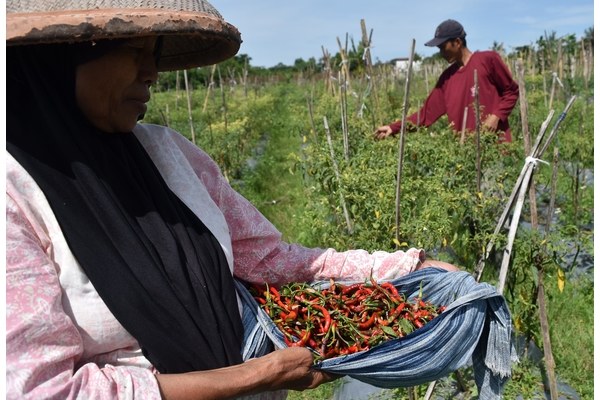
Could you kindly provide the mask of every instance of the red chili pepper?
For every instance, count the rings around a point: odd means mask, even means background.
[[[364,283],[358,283],[347,286],[346,286],[341,290],[342,294],[347,295],[358,290],[358,289],[362,288],[363,284]]]
[[[319,357],[327,358],[339,355],[368,349],[394,337],[401,337],[405,334],[423,326],[444,311],[444,307],[432,305],[419,298],[407,303],[404,295],[399,293],[390,281],[378,284],[372,277],[371,285],[363,283],[346,286],[330,281],[328,286],[322,289],[318,289],[305,283],[297,283],[282,286],[279,290],[268,285],[262,288],[251,286],[251,291],[257,291],[256,300],[269,315],[277,327],[284,333],[284,337],[289,346],[308,346],[319,353]]]
[[[392,293],[395,297],[400,298],[401,298],[401,296],[398,292],[395,286],[390,282],[382,282],[384,283],[380,283],[380,285],[381,287],[386,289]]]
[[[280,295],[278,291],[274,286],[270,286],[269,289],[270,292],[277,298],[281,297],[280,296]]]
[[[288,321],[293,321],[297,319],[297,315],[296,311],[292,310],[287,313],[287,314],[283,312],[279,314],[281,315],[280,316],[283,320]]]
[[[323,315],[325,322],[323,327],[322,328],[322,333],[325,333],[329,331],[329,328],[331,324],[331,317],[328,311],[323,307],[316,304],[312,307],[320,311]]]
[[[355,344],[356,345],[352,345],[340,350],[340,354],[344,355],[349,354],[355,353],[359,351],[359,349],[357,345]]]
[[[358,324],[358,328],[361,330],[363,330],[367,329],[372,326],[375,321],[377,314],[376,312],[373,312],[369,318],[364,322],[362,322]]]
[[[300,340],[296,342],[291,342],[291,344],[286,342],[290,347],[300,347],[305,346],[307,342],[310,338],[311,334],[309,330],[306,330]]]

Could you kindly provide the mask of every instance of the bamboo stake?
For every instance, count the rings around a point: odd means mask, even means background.
[[[539,152],[534,152],[533,161],[527,160],[524,167],[525,174],[520,188],[518,201],[515,207],[508,237],[508,243],[506,247],[501,267],[498,284],[498,292],[502,294],[507,273],[515,235],[519,222],[521,209],[527,187],[528,187],[530,178],[536,163],[555,136],[560,124],[564,119],[568,111],[574,102],[576,96],[573,96],[557,120],[549,136]]]
[[[349,160],[349,143],[348,130],[347,107],[347,83],[340,70],[339,76],[340,96],[340,102],[341,122],[343,139],[344,149],[344,157],[347,163]]]
[[[367,78],[373,91],[374,106],[373,115],[374,113],[374,118],[377,122],[380,126],[382,123],[380,116],[380,110],[379,103],[377,86],[374,77],[371,54],[370,48],[371,48],[372,33],[372,29],[370,33],[367,37],[367,32],[365,20],[361,18],[361,23],[362,41],[364,48],[363,60],[364,60],[366,67],[367,74]]]
[[[518,79],[520,104],[521,118],[524,143],[525,156],[531,153],[531,142],[528,124],[528,114],[527,107],[526,90],[524,78],[524,68],[522,59],[518,59],[516,64]],[[537,219],[537,209],[535,187],[535,180],[533,176],[530,187],[529,194],[530,214],[531,222],[533,229],[537,229],[538,222]]]
[[[395,217],[396,235],[395,235],[397,243],[400,243],[400,207],[401,187],[402,171],[404,152],[404,146],[406,126],[406,118],[408,107],[409,91],[412,72],[412,64],[415,48],[415,38],[412,42],[407,74],[405,83],[404,98],[404,103],[402,113],[402,124],[399,136],[399,150],[397,174],[396,193],[396,213]]]
[[[187,99],[188,115],[188,116],[190,127],[192,142],[192,143],[196,144],[195,135],[192,116],[192,112],[191,97],[190,90],[188,82],[187,70],[183,70],[185,86]]]
[[[544,277],[544,272],[542,268],[538,268],[538,287],[537,300],[539,305],[540,323],[542,332],[545,364],[549,382],[551,398],[551,400],[558,400],[559,396],[558,395],[557,383],[555,375],[555,363],[551,348],[551,343],[549,333],[549,329],[548,318],[546,310],[545,293],[543,281]]]
[[[549,108],[551,109],[553,104],[554,94],[555,96],[555,90],[556,86],[557,76],[556,72],[553,72],[552,75],[551,94],[550,92]]]
[[[551,193],[550,200],[547,212],[547,219],[545,227],[545,234],[547,235],[549,232],[550,224],[552,220],[554,212],[555,204],[555,198],[558,170],[558,157],[559,153],[558,148],[554,147],[553,166],[553,171],[552,180]]]
[[[309,99],[307,96],[307,105],[309,114],[309,118],[311,126],[315,141],[319,140],[318,139],[317,131],[315,122],[314,121],[314,115],[312,105],[313,98],[313,94],[311,90],[311,96]]]
[[[481,120],[480,115],[479,92],[478,79],[477,70],[474,70],[474,76],[475,98],[475,109],[476,133],[476,189],[477,193],[481,193],[481,153],[480,138]]]
[[[466,126],[468,111],[468,106],[464,108],[462,125],[460,141],[460,144],[463,145],[465,141],[466,133]]]
[[[163,121],[163,125],[164,125],[167,127],[169,127],[169,117],[168,119],[169,111],[169,106],[167,102],[166,107],[166,113],[161,110],[163,109],[158,109],[159,112]]]
[[[216,65],[215,63],[212,67],[211,71],[210,80],[207,88],[207,92],[205,97],[202,112],[203,115],[206,112],[208,100],[214,86],[214,76],[216,69]]]
[[[562,38],[559,38],[558,43],[558,48],[556,66],[555,71],[558,71],[558,77],[562,80],[564,79],[563,68],[564,70],[563,53]]]
[[[433,394],[434,389],[437,381],[432,381],[428,386],[427,390],[423,399],[424,400],[429,400]]]
[[[416,389],[415,387],[408,387],[407,390],[408,396],[408,400],[417,400],[417,396]]]
[[[559,126],[565,118],[567,113],[570,110],[577,96],[573,95],[568,102],[563,111],[559,116],[551,132],[551,135],[540,150],[537,159],[545,152],[551,141],[554,137]]]
[[[558,395],[557,381],[555,374],[555,363],[552,350],[547,311],[545,296],[544,279],[544,273],[543,268],[538,267],[538,283],[537,300],[539,307],[540,326],[542,334],[543,342],[544,357],[550,390],[551,400],[558,400]],[[552,215],[554,211],[554,207],[558,169],[558,157],[559,151],[555,146],[553,156],[553,166],[552,183],[550,201],[548,212],[549,217],[545,227],[545,234],[548,235]],[[544,249],[545,245],[541,247]]]
[[[545,59],[543,54],[542,53],[541,68],[541,74],[543,78],[543,84],[544,102],[545,106],[549,106],[548,105],[547,84],[545,68]],[[548,107],[549,110],[552,107]]]
[[[333,93],[332,88],[333,86],[331,82],[331,72],[332,74],[331,67],[330,55],[329,53],[322,45],[321,47],[323,55],[324,70],[325,78],[325,87],[327,92],[332,91],[332,95]]]
[[[225,133],[228,133],[228,112],[226,98],[223,81],[220,70],[220,69],[217,65],[217,72],[219,80],[219,84],[221,95],[222,107],[224,123]]]
[[[478,282],[480,281],[487,258],[488,258],[495,243],[495,237],[498,235],[506,220],[509,212],[512,206],[518,191],[522,183],[525,171],[525,165],[517,179],[517,180],[506,205],[500,217],[494,230],[492,239],[488,243],[483,254],[478,263],[474,271],[474,276],[476,276]],[[536,140],[536,143],[531,153],[534,154],[538,147],[554,114],[554,110],[551,110],[545,121],[542,124]]]
[[[326,115],[323,118],[328,143],[329,147],[332,164],[338,185],[338,191],[340,198],[340,203],[342,207],[344,216],[347,224],[348,233],[353,234],[353,229],[351,220],[346,206],[345,199],[342,192],[342,183],[339,170],[338,165],[335,158],[335,154],[331,137],[331,135]]]
[[[428,70],[429,69],[426,65],[424,69],[425,75],[425,81],[426,89],[426,93],[429,93]]]
[[[517,75],[518,75],[519,95],[520,108],[522,129],[524,142],[524,146],[526,154],[529,154],[531,150],[531,141],[529,129],[528,124],[528,115],[526,93],[526,89],[524,77],[524,69],[523,60],[519,59],[516,63]]]
[[[498,293],[503,294],[505,282],[507,274],[513,246],[516,233],[520,220],[521,211],[524,201],[525,194],[528,188],[534,168],[534,163],[530,162],[527,162],[525,168],[525,173],[513,214],[508,235],[508,241],[504,251],[503,259],[501,265],[497,287]]]
[[[180,83],[180,77],[179,70],[177,70],[176,73],[176,78],[175,93],[176,91],[175,100],[175,105],[176,111],[178,108],[178,103],[180,95],[179,91]]]
[[[244,91],[244,97],[247,98],[248,96],[247,80],[249,71],[248,70],[248,58],[246,58],[245,61],[243,71],[242,80]]]
[[[343,47],[339,38],[340,37],[336,37],[339,48],[341,59],[342,57],[341,65],[341,69],[345,75],[346,80],[348,83],[348,87],[350,87],[350,79],[349,62],[348,60],[346,48]],[[348,34],[347,36],[346,34],[346,47],[347,47]]]

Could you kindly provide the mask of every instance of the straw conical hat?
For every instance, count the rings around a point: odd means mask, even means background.
[[[218,63],[236,54],[241,44],[241,37],[237,28],[226,22],[217,10],[205,0],[6,0],[6,46],[94,41],[105,39],[128,38],[160,35],[164,37],[162,52],[159,64],[160,71],[183,69]]]

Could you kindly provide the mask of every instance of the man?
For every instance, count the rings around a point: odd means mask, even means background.
[[[482,130],[498,131],[500,142],[512,142],[508,118],[518,99],[518,86],[507,67],[495,51],[480,51],[472,52],[468,49],[465,30],[459,22],[450,19],[443,22],[437,27],[434,38],[424,44],[429,47],[438,46],[441,55],[450,65],[441,75],[434,89],[429,95],[421,109],[407,118],[409,131],[417,126],[430,126],[443,115],[447,115],[450,125],[457,132],[462,131],[465,108],[467,108],[465,127],[467,131],[475,131],[476,126],[475,101],[475,80],[474,75],[476,70],[479,92],[480,118]],[[374,134],[378,140],[398,133],[402,126],[402,121],[398,121],[379,127]]]

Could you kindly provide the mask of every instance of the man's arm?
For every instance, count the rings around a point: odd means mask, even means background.
[[[491,114],[495,115],[499,120],[506,120],[512,111],[519,97],[519,90],[518,85],[514,80],[510,71],[499,55],[495,51],[490,59],[491,65],[490,69],[491,73],[490,78],[497,90],[501,100]]]
[[[441,84],[440,85],[441,79],[427,98],[420,110],[407,117],[407,131],[414,131],[419,126],[430,126],[446,113],[446,107],[443,90]],[[383,139],[391,135],[397,134],[402,129],[402,121],[399,120],[377,128],[374,133],[375,139]]]

